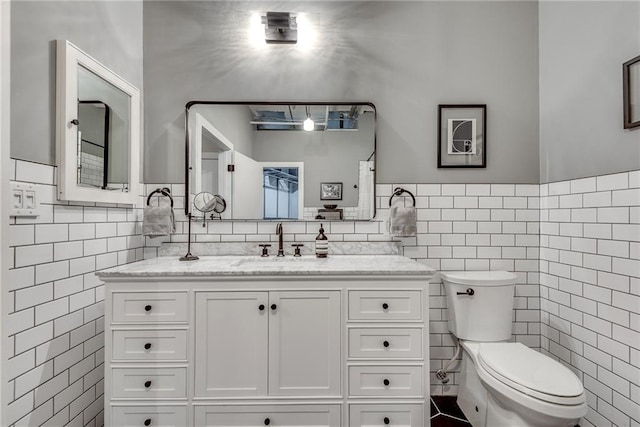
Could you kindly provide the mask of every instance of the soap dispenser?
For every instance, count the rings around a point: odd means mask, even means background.
[[[323,225],[321,224],[318,235],[315,241],[315,250],[317,258],[327,258],[328,254],[328,239],[325,235]]]

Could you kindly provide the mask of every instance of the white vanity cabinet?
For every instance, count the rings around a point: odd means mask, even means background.
[[[217,397],[254,396],[340,396],[340,376],[341,364],[340,341],[340,291],[272,291],[268,292],[195,292],[195,333],[198,338],[195,342],[195,370],[200,374],[195,377],[195,395]]]
[[[219,266],[216,256],[189,265],[176,260],[144,261],[101,272],[99,277],[105,281],[105,426],[328,426],[423,426],[429,424],[428,281],[432,274],[428,268],[402,257],[370,257],[365,264],[362,259],[339,260],[349,265],[349,271],[290,272],[250,271]],[[373,260],[394,261],[391,267],[369,273]],[[325,270],[333,265],[324,262]]]

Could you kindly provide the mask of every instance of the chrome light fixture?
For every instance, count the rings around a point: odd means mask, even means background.
[[[266,12],[266,15],[261,17],[261,21],[265,26],[265,39],[266,43],[275,44],[296,44],[298,36],[296,16],[288,12]]]

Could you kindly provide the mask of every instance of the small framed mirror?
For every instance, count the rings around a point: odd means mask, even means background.
[[[221,196],[226,202],[226,209],[219,214],[221,220],[371,220],[375,215],[376,111],[373,103],[317,102],[239,102],[193,101],[186,105],[186,168],[185,185],[189,200],[185,205],[186,214],[199,210],[197,195],[203,191]]]
[[[58,180],[58,200],[131,204],[137,204],[139,195],[140,169],[140,94],[138,89],[68,41],[59,39],[56,44],[56,83],[57,95],[56,116],[57,140],[56,148]]]

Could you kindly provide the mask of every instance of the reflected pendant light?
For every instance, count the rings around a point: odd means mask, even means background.
[[[315,127],[315,123],[314,122],[311,118],[310,116],[310,112],[308,107],[306,107],[307,111],[307,118],[304,120],[303,125],[303,129],[306,131],[313,131]]]

